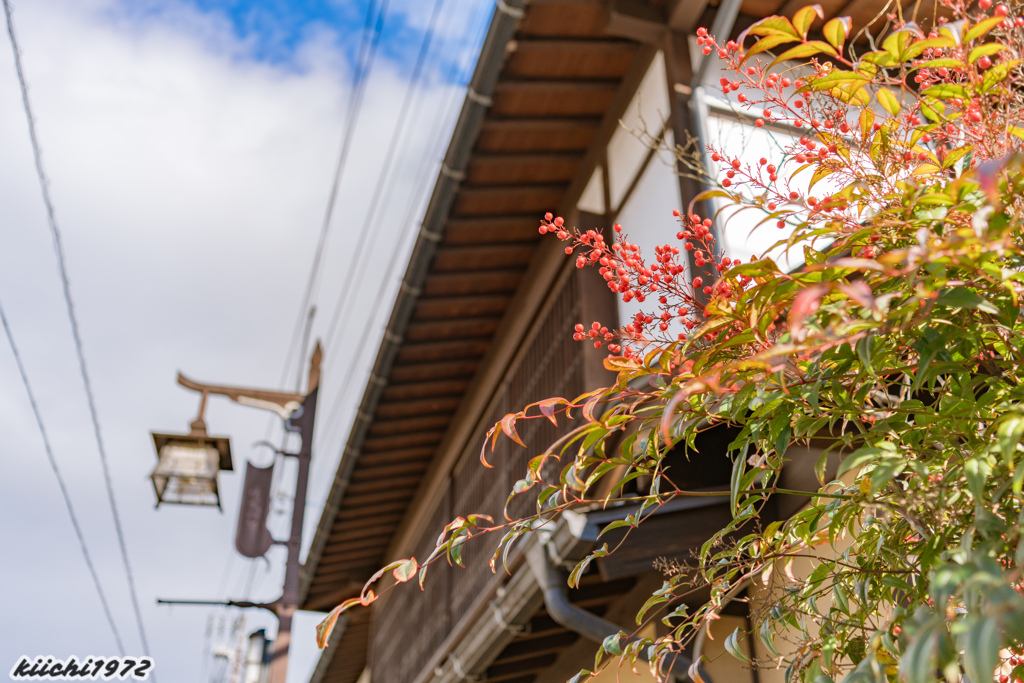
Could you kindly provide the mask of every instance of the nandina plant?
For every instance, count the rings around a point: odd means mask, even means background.
[[[664,460],[671,449],[692,446],[699,431],[727,423],[740,429],[729,450],[734,465],[728,492],[733,517],[695,556],[664,563],[665,582],[637,615],[637,625],[661,619],[665,636],[605,641],[595,667],[617,655],[634,664],[643,648],[663,681],[672,663],[744,586],[761,585],[750,634],[738,630],[724,641],[729,654],[747,661],[742,639],[757,638],[767,654],[749,665],[785,668],[788,681],[1007,680],[1024,676],[1024,600],[1021,575],[1024,469],[1024,322],[1021,317],[1024,103],[1021,61],[1024,20],[1005,6],[981,0],[975,9],[950,1],[928,33],[899,15],[889,17],[888,32],[858,54],[848,18],[835,18],[809,34],[822,9],[806,6],[791,18],[769,17],[723,45],[701,29],[697,43],[732,70],[720,86],[747,107],[755,127],[787,125],[798,131],[779,160],[735,158],[711,146],[705,152],[718,166],[717,187],[697,197],[653,254],[644,254],[618,225],[613,239],[546,215],[539,230],[564,240],[578,267],[597,267],[617,296],[649,306],[619,330],[589,320],[575,325],[575,338],[609,350],[606,366],[618,373],[615,385],[575,398],[552,397],[504,417],[489,433],[485,449],[503,436],[520,443],[516,422],[574,414],[578,424],[555,444],[543,444],[511,495],[536,494],[536,514],[500,524],[485,516],[460,517],[447,526],[430,559],[398,561],[378,572],[359,597],[339,605],[319,629],[322,645],[342,610],[375,600],[371,585],[388,572],[404,583],[442,559],[460,564],[463,544],[484,533],[504,534],[491,566],[539,520],[551,520],[567,509],[622,500],[627,482],[643,477],[650,485],[628,497],[642,509],[616,525],[628,528],[642,523],[643,513],[691,492],[676,486]],[[785,272],[769,257],[736,263],[715,243],[713,215],[698,215],[694,208],[711,199],[758,214],[761,230],[790,230],[777,247],[803,252],[803,266]],[[791,448],[811,441],[826,446],[816,468],[818,489],[788,492],[778,485]],[[764,521],[769,499],[782,493],[807,495],[808,503],[786,520]],[[682,598],[700,585],[711,590],[707,603],[688,611]],[[577,565],[572,583],[595,557],[613,551],[603,546]],[[796,558],[811,568],[797,575],[792,568]]]

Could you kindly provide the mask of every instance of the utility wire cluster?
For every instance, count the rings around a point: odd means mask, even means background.
[[[29,98],[27,82],[21,62],[21,52],[17,42],[9,0],[3,0],[6,23],[24,107],[35,165],[52,238],[65,302],[80,371],[100,460],[106,490],[140,639],[144,654],[149,657],[150,652],[138,600],[137,593],[119,513],[114,495],[108,460],[102,436],[96,403],[88,372],[77,318],[72,301],[62,240],[49,190],[49,185],[43,168],[41,152]],[[95,583],[120,651],[124,655],[124,649],[112,618],[82,536],[62,479],[56,466],[43,424],[33,397],[7,321],[4,316],[3,325],[32,405],[50,463],[62,491],[72,522],[81,544],[86,561]]]

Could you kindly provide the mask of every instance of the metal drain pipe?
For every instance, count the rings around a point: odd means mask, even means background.
[[[527,551],[527,559],[530,569],[542,590],[545,608],[554,621],[565,628],[600,644],[608,637],[623,632],[619,626],[570,602],[568,598],[566,580],[549,560],[545,542],[533,544]],[[688,670],[693,660],[681,655],[676,658],[671,670],[678,682],[691,681]],[[643,661],[649,662],[650,658],[645,649],[639,655]],[[705,683],[713,683],[710,678],[702,673]],[[627,637],[624,644],[636,639]]]

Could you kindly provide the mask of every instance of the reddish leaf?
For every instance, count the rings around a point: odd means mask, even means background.
[[[789,313],[789,323],[793,340],[801,343],[806,337],[807,333],[803,326],[803,322],[807,316],[819,309],[821,299],[827,290],[824,285],[814,285],[803,290],[796,296]]]
[[[584,405],[582,412],[584,419],[590,422],[595,422],[594,413],[594,409],[603,397],[602,393],[597,393],[589,398]]]
[[[555,408],[560,404],[570,405],[566,399],[557,397],[543,400],[537,404],[541,413],[550,420],[553,424],[557,426],[557,421],[555,415]]]
[[[525,443],[520,438],[515,428],[515,423],[517,419],[517,414],[512,413],[503,417],[500,423],[502,432],[509,438],[521,446],[525,447]]]
[[[848,284],[842,283],[838,285],[840,290],[844,292],[849,298],[862,306],[866,308],[872,308],[875,302],[871,288],[863,281],[856,281]]]

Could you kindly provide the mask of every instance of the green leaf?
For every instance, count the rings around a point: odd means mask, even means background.
[[[749,663],[749,658],[743,651],[739,645],[738,640],[740,637],[741,632],[738,627],[725,639],[724,646],[726,651],[734,657],[746,663]]]
[[[1017,413],[1009,413],[1002,418],[999,423],[996,430],[999,448],[1004,459],[1011,465],[1013,456],[1016,452],[1018,444],[1024,441],[1024,415]]]
[[[968,459],[964,464],[964,470],[968,485],[968,487],[976,501],[981,502],[984,498],[985,484],[987,479],[991,472],[991,467],[987,461],[983,456],[978,456]]]
[[[988,617],[969,619],[967,629],[961,640],[964,653],[964,670],[973,681],[983,681],[991,678],[999,660],[999,651],[1001,643],[1000,630],[996,617]]]
[[[972,64],[974,63],[983,56],[990,56],[997,53],[1002,50],[1006,49],[1006,46],[996,43],[987,43],[971,50],[967,61]]]
[[[965,45],[969,42],[986,34],[1003,21],[1003,17],[990,17],[973,26],[968,23],[963,25],[966,32],[962,33],[961,43]]]
[[[891,91],[884,87],[880,87],[876,93],[876,97],[881,105],[890,115],[895,116],[898,114],[901,108],[899,101],[893,94]]]
[[[794,27],[798,32],[802,39],[806,39],[807,34],[816,17],[820,19],[824,19],[824,14],[821,6],[817,4],[801,7],[793,16],[792,23]]]
[[[841,50],[852,26],[852,21],[849,16],[832,18],[824,26],[822,30],[824,36],[829,43],[838,50]]]
[[[955,308],[970,308],[993,314],[999,314],[998,308],[988,301],[973,291],[963,286],[959,286],[942,292],[935,301],[938,305],[949,306]]]
[[[616,656],[621,656],[622,652],[620,641],[622,633],[620,632],[606,637],[602,643],[602,649],[607,652]]]

